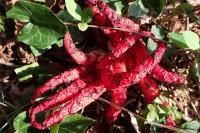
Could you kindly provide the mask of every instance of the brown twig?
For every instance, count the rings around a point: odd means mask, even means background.
[[[174,127],[169,126],[155,122],[152,122],[147,120],[141,116],[132,112],[127,109],[115,104],[110,102],[105,99],[101,98],[98,98],[98,100],[108,104],[114,107],[114,108],[122,110],[130,114],[132,114],[142,120],[146,122],[151,125],[153,125],[159,127],[165,128],[171,130],[182,133],[190,133],[190,132],[185,130]]]
[[[140,32],[137,32],[133,30],[130,30],[117,27],[110,27],[102,26],[92,25],[88,25],[89,28],[103,29],[116,30],[122,31],[125,32],[129,32],[140,35],[146,37],[157,40],[159,41],[167,44],[171,42],[164,41],[166,40],[161,39],[151,36],[146,35]],[[65,22],[64,24],[67,26],[76,26],[77,28],[78,24],[73,23],[69,23]]]

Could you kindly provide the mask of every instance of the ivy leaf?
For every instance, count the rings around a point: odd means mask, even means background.
[[[174,43],[177,47],[182,48],[189,48],[193,50],[199,49],[200,47],[199,40],[199,36],[195,33],[191,31],[183,31],[178,33],[172,32],[169,33],[169,37],[173,44]]]
[[[86,129],[90,126],[95,123],[95,121],[89,118],[83,116],[79,114],[76,114],[72,115],[65,117],[59,125],[58,133],[68,133],[66,132],[71,133],[85,133]]]
[[[69,26],[68,25],[68,29],[72,38],[75,43],[79,43],[79,42],[83,41],[83,37],[82,32],[77,28],[79,27]],[[78,21],[72,16],[71,16],[67,10],[63,10],[58,13],[58,17],[64,22],[71,23],[77,23]]]
[[[52,29],[50,29],[46,27],[41,26],[32,24],[33,23],[28,23],[28,24],[24,26],[25,27],[21,30],[21,34],[17,37],[18,40],[30,45],[31,46],[38,49],[42,49],[47,48],[52,44],[57,42],[58,40],[58,35],[56,31]]]
[[[80,21],[81,21],[81,16],[83,12],[80,6],[73,0],[65,0],[65,3],[67,10],[70,14],[72,16],[76,19]]]
[[[151,28],[151,32],[153,33],[155,37],[160,39],[164,39],[165,35],[165,31],[164,30],[161,26],[157,25],[153,25]],[[153,40],[149,38],[147,44],[147,49],[149,54],[151,54],[157,49],[157,45]]]
[[[37,49],[45,49],[51,47],[51,45],[55,43],[63,37],[66,31],[66,28],[62,21],[54,15],[52,11],[47,7],[39,4],[33,3],[26,1],[17,1],[15,5],[12,7],[13,8],[6,13],[9,18],[13,18],[18,20],[22,22],[27,22],[26,26],[22,29],[20,34],[18,36],[18,40],[23,42]]]
[[[128,16],[132,16],[138,18],[144,18],[148,16],[149,10],[149,9],[144,6],[142,2],[142,0],[136,0],[138,1],[134,1],[132,5],[129,7],[128,12]]]
[[[181,128],[185,129],[190,132],[193,133],[198,133],[198,131],[200,128],[200,123],[196,120],[192,120],[194,121],[190,121],[185,123],[181,125]]]
[[[83,10],[83,13],[81,17],[81,21],[84,23],[90,23],[92,20],[92,10],[89,8],[87,8]]]
[[[13,126],[15,130],[15,133],[28,133],[28,129],[30,126],[30,124],[29,124],[24,121],[26,118],[26,112],[25,111],[21,113],[16,116],[18,117],[15,117],[14,121],[13,119]]]
[[[85,23],[82,22],[78,24],[78,26],[79,30],[84,31],[86,31],[88,27],[88,25],[89,24]]]
[[[166,4],[166,0],[142,0],[143,4],[150,9],[155,12],[157,16],[161,13]]]

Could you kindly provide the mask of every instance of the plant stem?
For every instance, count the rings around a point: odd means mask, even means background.
[[[140,35],[146,37],[157,40],[164,43],[168,44],[171,43],[166,41],[162,39],[161,39],[151,36],[146,35],[140,32],[137,32],[133,30],[130,30],[117,27],[110,27],[102,26],[92,25],[88,25],[88,27],[93,28],[100,29],[104,29],[117,30],[125,32],[132,32],[132,33]],[[67,26],[76,26],[77,28],[78,24],[73,23],[69,23],[65,22],[64,24]]]
[[[105,99],[101,98],[98,98],[98,100],[108,104],[114,107],[114,108],[122,110],[130,114],[132,114],[140,119],[141,119],[146,122],[150,124],[150,125],[154,125],[155,126],[164,128],[178,132],[183,133],[190,133],[188,131],[181,129],[169,126],[155,122],[152,122],[147,120],[141,116],[132,112],[127,109],[115,104],[110,102]]]

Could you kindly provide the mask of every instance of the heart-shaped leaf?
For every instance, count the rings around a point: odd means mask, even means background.
[[[70,14],[72,16],[76,19],[80,21],[81,21],[81,16],[83,12],[80,6],[76,3],[75,2],[74,0],[65,0],[65,3],[67,10]]]
[[[81,21],[85,23],[90,23],[92,20],[92,10],[89,8],[87,8],[83,10],[83,13],[81,17]]]
[[[185,123],[181,125],[181,128],[185,129],[191,133],[197,133],[199,130],[200,129],[200,125],[199,121],[195,120],[191,121]]]
[[[15,119],[13,121],[13,126],[15,130],[15,133],[28,133],[28,129],[30,126],[31,125],[23,121],[26,119],[26,112],[21,112],[23,113],[18,114],[17,118],[16,116]]]
[[[165,35],[165,31],[164,30],[161,26],[157,25],[153,25],[151,28],[151,32],[153,33],[155,37],[160,39],[164,39]],[[150,54],[154,52],[157,48],[157,44],[151,39],[149,37],[147,45],[148,54],[149,52]]]
[[[94,124],[95,121],[89,118],[83,116],[79,114],[73,114],[75,115],[66,116],[59,125],[58,129],[58,133],[85,133],[86,129],[93,124]]]
[[[35,48],[36,49],[43,49],[50,48],[52,44],[56,43],[61,38],[63,37],[66,31],[66,27],[63,23],[48,7],[38,4],[26,1],[17,1],[15,5],[12,8],[12,9],[7,12],[7,17],[16,19],[19,21],[28,23],[21,31],[21,32],[18,36],[18,40],[23,42]]]
[[[174,43],[177,47],[182,48],[189,48],[193,50],[199,49],[200,47],[199,40],[200,42],[199,37],[196,33],[195,33],[191,31],[183,31],[178,33],[174,32],[170,32],[169,35],[169,37],[173,44]]]
[[[142,0],[136,0],[138,1],[134,1],[132,5],[129,7],[128,12],[128,16],[131,16],[139,18],[143,18],[148,16],[149,10],[149,9],[144,6],[142,2]]]

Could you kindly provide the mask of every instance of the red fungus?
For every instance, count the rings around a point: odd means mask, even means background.
[[[64,39],[64,44],[67,51],[71,56],[80,66],[65,72],[52,78],[37,89],[31,101],[32,105],[29,111],[32,126],[42,130],[49,127],[56,123],[59,123],[66,115],[73,114],[84,108],[96,99],[107,90],[111,93],[111,102],[116,104],[122,106],[126,99],[127,86],[128,87],[134,84],[139,84],[141,91],[148,102],[153,101],[155,97],[159,95],[159,91],[158,86],[152,78],[153,77],[161,81],[171,83],[184,83],[184,78],[174,73],[166,71],[158,65],[166,49],[165,44],[155,41],[159,48],[151,55],[147,54],[146,46],[141,37],[130,32],[125,32],[103,28],[102,32],[108,37],[110,45],[113,49],[113,51],[106,53],[101,53],[94,51],[87,54],[82,52],[76,48],[68,31]],[[120,17],[118,14],[107,5],[100,0],[85,0],[86,5],[92,9],[94,18],[93,19],[93,24],[100,26],[107,26],[133,30],[137,32],[139,31],[139,26],[129,19]],[[55,88],[64,83],[69,83],[68,87],[65,88],[57,92],[57,93],[36,105],[36,99],[46,92]],[[60,109],[52,114],[41,123],[35,119],[35,115],[39,112],[47,110],[59,105],[63,105]],[[122,111],[111,106],[110,105],[106,113],[106,119],[108,123],[114,122]],[[142,31],[144,34],[151,35],[151,33],[147,31]]]

